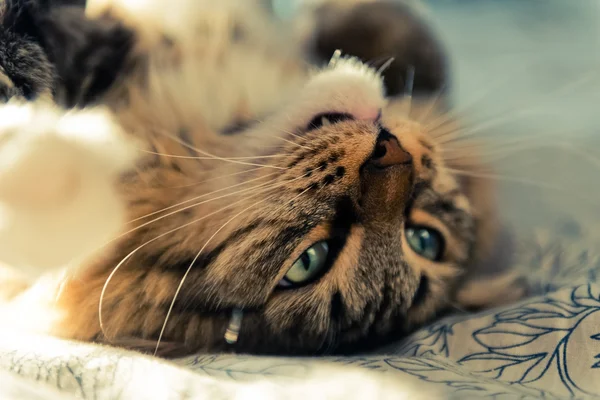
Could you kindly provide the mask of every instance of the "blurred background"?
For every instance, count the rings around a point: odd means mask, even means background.
[[[571,220],[577,221],[592,233],[600,235],[600,116],[600,2],[595,0],[432,0],[427,3],[437,28],[450,53],[454,78],[454,92],[457,108],[470,110],[466,115],[475,125],[487,122],[490,129],[482,129],[481,134],[489,143],[489,152],[495,162],[501,185],[501,204],[508,222],[520,229],[558,225],[572,226]]]
[[[500,190],[500,202],[506,222],[517,229],[528,231],[532,228],[553,228],[560,226],[573,230],[575,222],[600,237],[600,100],[600,0],[421,0],[424,10],[450,54],[452,78],[452,91],[455,107],[478,131],[473,137],[484,139],[488,146],[485,157],[495,163]],[[283,18],[289,17],[300,0],[272,0],[275,11]]]

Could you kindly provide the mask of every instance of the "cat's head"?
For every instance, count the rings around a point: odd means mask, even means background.
[[[386,99],[381,75],[355,58],[335,58],[332,64],[308,77],[277,54],[261,53],[237,35],[220,35],[218,51],[195,40],[189,47],[180,47],[176,38],[159,37],[160,55],[139,58],[141,75],[123,82],[108,97],[127,93],[111,105],[126,131],[143,139],[147,145],[145,161],[123,179],[122,188],[132,218],[123,235],[77,276],[63,283],[57,303],[68,315],[57,328],[58,334],[152,350],[160,337],[160,355],[177,349],[302,354],[356,350],[405,333],[453,306],[461,281],[490,250],[496,224],[491,187],[456,172],[478,165],[472,154],[463,154],[458,161],[456,152],[448,152],[446,145],[458,128],[450,115],[438,113],[436,100],[422,103]],[[243,123],[232,130],[221,121],[235,121],[237,115]]]
[[[407,116],[403,102],[386,102],[380,75],[355,59],[343,59],[317,74],[290,100],[261,120],[234,135],[220,136],[192,128],[153,137],[150,159],[123,182],[133,222],[125,230],[131,229],[102,261],[63,288],[63,300],[73,312],[84,307],[88,315],[78,322],[63,325],[77,336],[91,334],[93,338],[135,347],[162,339],[166,347],[182,344],[187,351],[198,350],[306,354],[362,348],[392,335],[402,335],[451,306],[458,281],[463,277],[483,242],[480,217],[489,218],[473,207],[471,194],[444,161],[443,138],[434,136],[434,119],[422,124]],[[234,345],[227,345],[224,335],[232,319],[242,311],[239,339]],[[100,334],[96,311],[101,297],[104,332]],[[426,107],[414,107],[413,112],[427,112]]]

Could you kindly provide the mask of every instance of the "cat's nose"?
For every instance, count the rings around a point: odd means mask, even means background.
[[[370,164],[378,168],[384,168],[402,164],[407,165],[412,165],[412,155],[402,148],[398,140],[386,130],[382,129],[377,139],[372,157],[369,161]]]
[[[404,212],[413,189],[414,177],[413,159],[410,153],[404,149],[398,139],[386,130],[382,129],[376,141],[372,155],[363,167],[361,174],[361,201],[363,208],[369,219],[383,223],[397,223],[404,216]]]

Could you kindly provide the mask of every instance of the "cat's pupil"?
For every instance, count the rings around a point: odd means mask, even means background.
[[[320,276],[325,270],[329,248],[327,242],[323,241],[314,244],[300,255],[288,271],[284,278],[279,282],[278,286],[282,288],[288,288],[297,287],[309,283]]]
[[[419,237],[420,241],[420,246],[421,250],[425,249],[428,247],[428,243],[429,243],[431,239],[429,233],[425,231],[426,232],[421,232],[421,236]]]
[[[301,257],[302,264],[304,269],[307,271],[310,269],[311,263],[311,257],[309,256],[308,251],[304,253],[303,253]]]

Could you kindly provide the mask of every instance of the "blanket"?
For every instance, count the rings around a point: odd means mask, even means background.
[[[71,342],[45,337],[25,337],[3,332],[0,338],[0,398],[5,399],[205,399],[302,399],[306,398],[349,399],[380,398],[384,399],[485,398],[530,399],[547,398],[600,398],[600,254],[579,238],[554,240],[539,238],[525,246],[527,252],[520,252],[519,265],[527,270],[536,295],[511,306],[475,314],[455,314],[427,326],[405,339],[385,347],[374,353],[344,357],[300,358],[259,357],[245,355],[205,354],[188,357],[169,362],[109,347]]]
[[[544,240],[537,238],[525,246],[529,250],[519,258],[520,267],[525,269],[534,289],[532,297],[507,307],[474,314],[455,314],[425,327],[406,338],[381,349],[376,353],[346,357],[308,358],[269,358],[240,355],[199,355],[168,362],[113,348],[65,341],[44,337],[24,337],[4,332],[0,333],[0,400],[139,399],[321,399],[415,399],[454,398],[525,399],[600,398],[600,255],[596,250],[598,241],[590,243],[571,231],[571,239]],[[597,67],[596,48],[598,35],[598,3],[592,0],[570,1],[488,1],[470,2],[431,0],[441,30],[454,56],[459,103],[472,105],[479,86],[488,87],[487,81],[496,82],[483,103],[493,110],[512,108],[514,99],[545,99],[547,90],[576,80],[581,73]],[[597,85],[588,84],[587,88],[577,87],[577,99],[559,97],[547,111],[561,117],[561,125],[538,118],[539,124],[501,130],[502,137],[510,133],[517,137],[526,136],[528,132],[560,133],[563,126],[589,127],[594,133],[598,125],[597,108]],[[566,152],[548,156],[540,169],[551,176],[552,184],[563,187],[571,203],[560,204],[560,210],[574,209],[573,194],[594,191],[598,171],[586,164],[580,168],[573,167],[579,156],[568,158],[568,169],[559,164]],[[548,196],[528,192],[513,202],[522,213],[515,220],[537,223],[556,213],[541,206]],[[584,190],[573,188],[575,177],[585,183]],[[600,198],[597,193],[587,196],[593,200]],[[511,175],[523,176],[522,168]],[[529,181],[542,180],[529,174]],[[495,77],[507,77],[506,84]],[[556,171],[567,171],[564,177]]]

